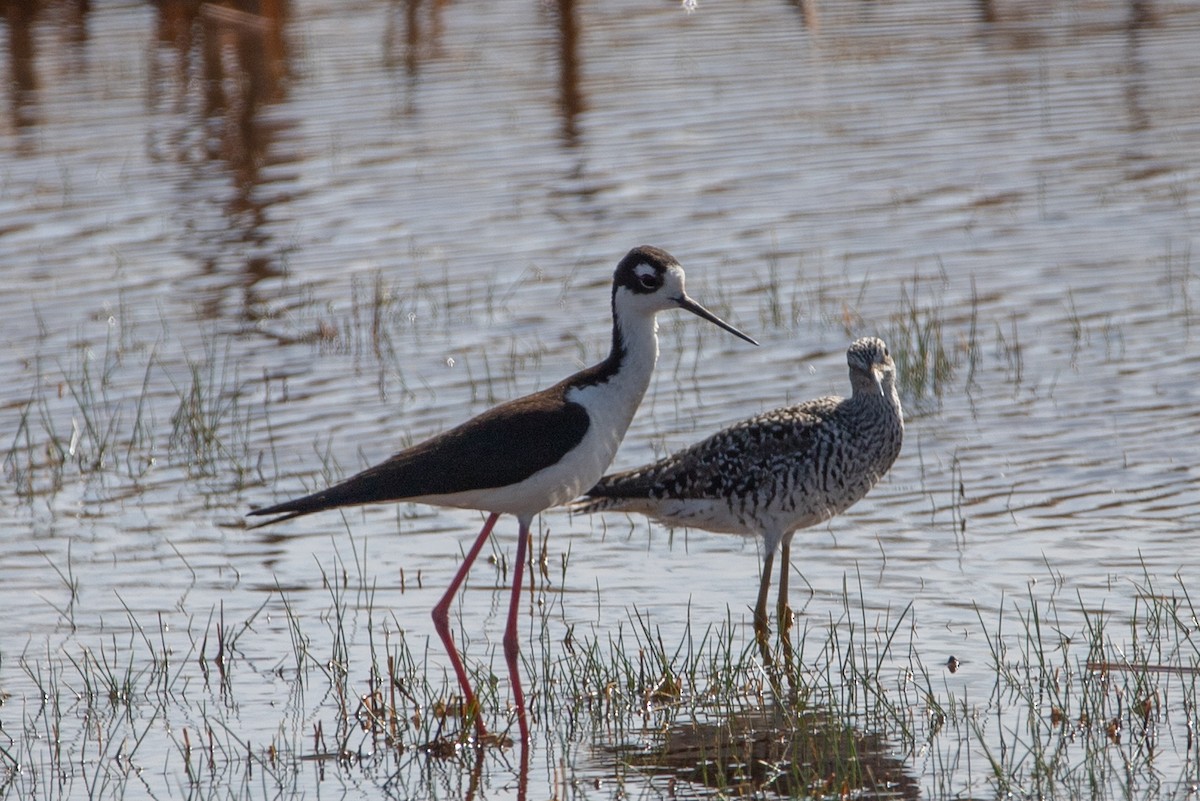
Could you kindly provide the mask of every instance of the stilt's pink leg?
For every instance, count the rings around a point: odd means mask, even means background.
[[[435,628],[448,654],[464,696],[465,713],[473,718],[478,735],[482,737],[487,734],[480,708],[460,657],[455,647],[449,625],[449,608],[455,595],[468,574],[469,570],[490,534],[500,514],[494,513],[489,515],[477,539],[468,553],[442,598],[433,609],[432,616]]]
[[[519,523],[519,536],[515,563],[509,612],[503,642],[518,719],[522,749],[527,749],[529,741],[529,729],[524,698],[519,675],[519,642],[517,628],[522,589],[522,576],[525,564],[530,537],[530,526],[531,520],[521,519]]]

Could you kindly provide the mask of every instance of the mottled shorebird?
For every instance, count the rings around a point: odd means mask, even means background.
[[[649,465],[603,477],[573,508],[578,514],[611,510],[640,513],[671,526],[687,526],[718,532],[760,536],[763,541],[763,567],[754,619],[756,636],[765,656],[768,631],[766,606],[776,548],[782,546],[778,606],[780,626],[785,629],[791,539],[797,530],[828,520],[864,497],[893,464],[901,448],[904,424],[895,382],[895,366],[884,342],[876,338],[860,338],[846,351],[853,394],[850,398],[825,397],[770,411],[733,425],[688,448]]]
[[[433,612],[434,626],[446,649],[464,696],[464,710],[473,718],[479,736],[487,736],[476,698],[451,635],[448,616],[451,603],[501,513],[513,514],[518,520],[519,534],[508,617],[503,642],[522,741],[529,740],[525,704],[518,673],[517,613],[532,518],[543,510],[567,502],[597,481],[611,462],[648,385],[658,354],[656,313],[676,307],[689,311],[751,343],[757,343],[686,295],[683,268],[670,254],[656,247],[642,246],[629,251],[614,271],[611,300],[613,323],[611,351],[605,360],[541,391],[501,404],[452,429],[398,453],[387,460],[325,490],[273,506],[252,510],[250,515],[279,515],[265,525],[328,509],[379,502],[402,501],[481,510],[489,514],[475,542]]]

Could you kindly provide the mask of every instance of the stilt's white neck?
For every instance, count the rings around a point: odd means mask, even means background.
[[[581,405],[589,416],[589,426],[583,440],[557,467],[570,478],[566,485],[558,489],[552,500],[552,504],[564,503],[593,486],[611,463],[649,384],[658,355],[657,328],[653,314],[630,313],[622,317],[614,317],[613,347],[606,360],[580,374],[586,378],[567,389],[564,400]]]
[[[629,393],[632,404],[630,418],[649,384],[659,354],[657,317],[653,314],[631,314],[623,317],[615,317],[612,348],[608,359],[615,362],[615,374],[612,379],[623,387],[622,392]]]

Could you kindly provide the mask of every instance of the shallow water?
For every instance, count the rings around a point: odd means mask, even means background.
[[[477,513],[401,506],[323,515],[247,531],[244,510],[302,493],[603,356],[609,340],[608,283],[614,263],[634,244],[657,243],[684,262],[692,294],[762,342],[757,350],[681,314],[663,316],[659,370],[615,463],[630,467],[768,407],[847,390],[843,351],[854,335],[881,334],[898,353],[919,354],[917,328],[943,344],[948,366],[922,390],[908,361],[906,447],[888,478],[851,512],[796,538],[792,604],[812,628],[837,618],[846,585],[871,626],[912,604],[917,648],[931,672],[953,653],[964,669],[937,672],[937,685],[983,702],[994,689],[986,625],[1061,601],[1063,636],[1081,636],[1080,606],[1108,621],[1117,652],[1144,597],[1186,592],[1200,576],[1196,277],[1200,7],[1188,2],[821,3],[815,28],[790,4],[583,4],[569,36],[550,5],[330,3],[288,3],[277,22],[207,6],[195,17],[180,4],[9,3],[2,32],[8,72],[0,131],[0,334],[0,443],[5,459],[0,637],[0,722],[29,785],[48,739],[37,688],[58,669],[66,696],[81,694],[83,653],[122,659],[163,622],[181,682],[225,708],[243,742],[292,742],[301,754],[328,709],[281,678],[294,650],[285,603],[325,649],[332,594],[322,578],[344,572],[373,590],[350,599],[351,650],[364,648],[370,618],[421,652],[432,635],[428,614],[482,519]],[[669,632],[732,618],[744,638],[759,565],[754,541],[555,511],[545,514],[551,601],[530,616],[525,656],[537,662],[543,626],[559,641],[571,625],[602,638],[641,612]],[[502,571],[480,563],[458,607],[467,659],[496,665],[506,596]],[[531,793],[610,797],[619,792],[606,750],[559,766],[552,738],[536,738]],[[152,735],[128,760],[153,793],[183,794],[179,739],[191,720],[140,721]],[[280,793],[426,794],[414,768],[382,777],[330,768],[298,771]],[[198,654],[213,658],[216,619],[244,628],[229,694],[201,682]],[[1186,747],[1158,755],[1163,792],[1183,792],[1197,773]],[[483,772],[484,796],[515,794],[512,766],[493,754]],[[908,775],[929,796],[940,789],[929,763],[909,758]],[[958,776],[955,793],[995,791],[979,766]],[[449,764],[440,793],[461,796],[467,774]],[[511,558],[516,523],[502,520],[495,553]],[[77,728],[67,746],[103,777]],[[436,644],[426,656],[434,676],[447,668]],[[1164,719],[1165,736],[1181,737],[1187,720]],[[1163,663],[1196,667],[1186,647]],[[665,792],[650,780],[634,794]]]

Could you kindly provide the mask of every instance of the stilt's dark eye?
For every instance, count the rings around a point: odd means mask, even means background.
[[[638,279],[641,286],[646,289],[653,289],[658,287],[659,283],[657,274],[653,273],[643,274],[638,276]]]

